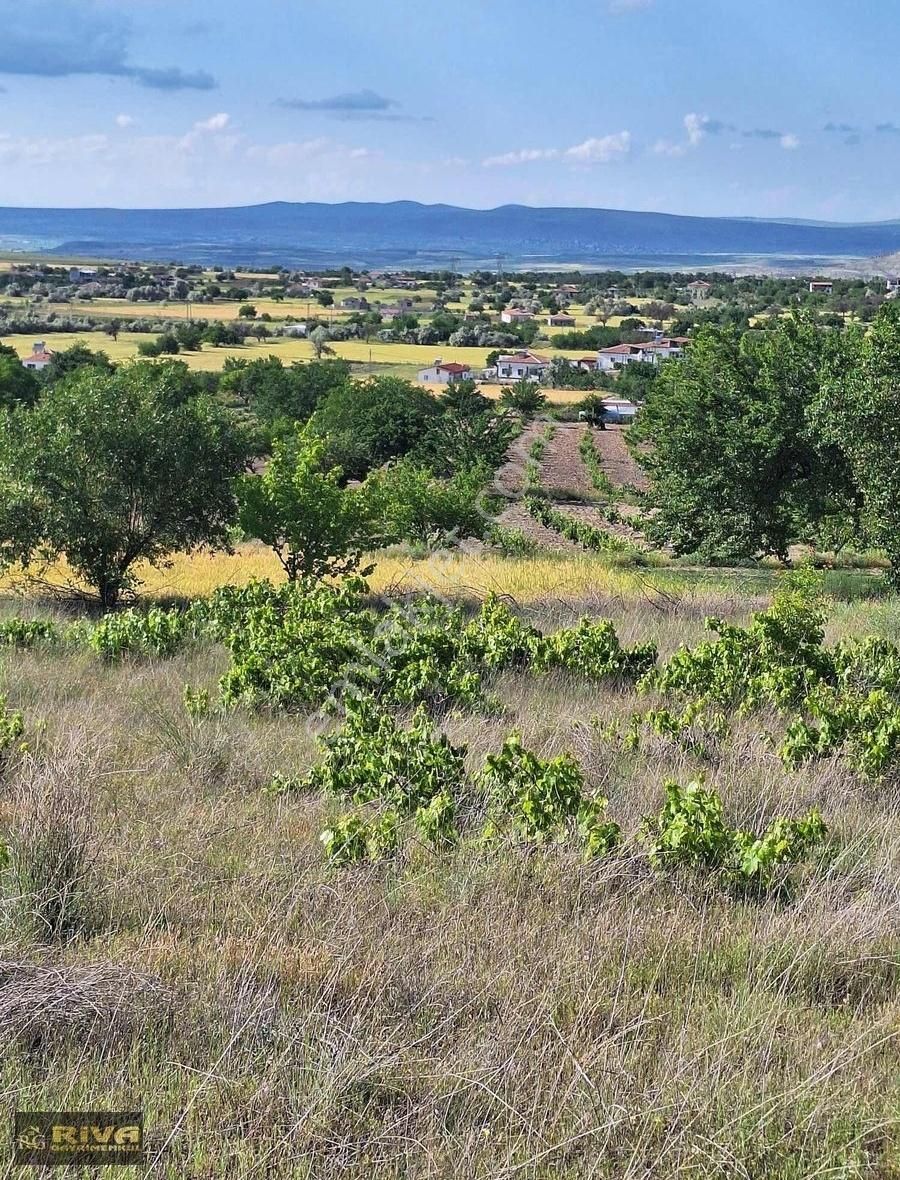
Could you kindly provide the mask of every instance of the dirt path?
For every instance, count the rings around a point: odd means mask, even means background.
[[[557,423],[553,437],[547,443],[541,465],[541,484],[555,500],[596,499],[596,492],[591,481],[589,473],[580,455],[579,446],[587,428],[583,423]]]
[[[552,437],[546,443],[540,466],[540,486],[550,495],[557,510],[638,546],[647,547],[640,533],[626,522],[609,524],[601,506],[590,503],[598,496],[579,450],[582,438],[589,427],[582,423],[555,423]],[[542,420],[530,423],[510,448],[506,463],[499,469],[495,478],[494,490],[514,501],[496,518],[502,526],[518,530],[543,549],[556,552],[575,553],[585,551],[580,546],[534,520],[523,503],[525,468],[533,441],[544,436],[548,424]],[[605,431],[593,430],[594,445],[604,470],[614,486],[646,487],[646,479],[626,448],[623,427],[608,427]],[[628,505],[619,505],[618,510],[624,518],[639,511]]]
[[[625,441],[625,429],[621,426],[609,426],[604,430],[594,430],[594,445],[604,470],[615,487],[630,486],[643,490],[650,486],[646,476],[629,451]]]

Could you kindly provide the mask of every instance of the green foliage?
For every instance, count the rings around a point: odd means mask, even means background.
[[[814,536],[829,517],[852,518],[854,497],[847,465],[838,451],[810,424],[810,412],[817,396],[826,337],[811,321],[781,321],[773,330],[741,333],[729,328],[708,327],[698,332],[684,359],[663,365],[630,437],[640,445],[634,453],[650,474],[648,535],[654,543],[671,545],[676,552],[735,558],[771,554],[785,560],[790,543]]]
[[[452,745],[446,735],[434,731],[423,710],[416,711],[408,728],[402,728],[393,716],[368,704],[351,707],[341,729],[320,740],[323,756],[303,782],[305,789],[322,791],[358,805],[375,802],[387,804],[403,817],[413,816],[421,807],[428,806],[435,797],[446,793],[454,798],[466,784],[465,762],[466,748]]]
[[[900,470],[896,461],[900,448],[900,421],[896,412],[900,366],[900,309],[894,301],[883,304],[870,330],[854,329],[836,339],[826,366],[821,392],[815,407],[814,420],[840,460],[848,465],[861,502],[861,531],[870,544],[883,549],[891,560],[893,581],[900,579]]]
[[[303,577],[317,578],[343,576],[359,568],[364,550],[373,541],[365,499],[358,492],[341,487],[341,470],[324,468],[325,443],[307,429],[299,428],[294,432],[275,441],[271,459],[261,475],[245,475],[238,484],[239,522],[246,534],[260,539],[275,552],[290,581]]]
[[[331,390],[321,402],[312,419],[314,429],[327,440],[327,464],[339,466],[349,479],[362,479],[373,469],[411,452],[420,445],[433,421],[441,412],[436,398],[409,382],[395,377],[374,377],[364,382],[348,382]]]
[[[52,621],[14,618],[0,622],[0,646],[7,646],[19,648],[30,648],[40,644],[49,644],[58,642],[61,636],[59,629]]]
[[[338,816],[331,826],[323,831],[320,836],[326,856],[335,865],[346,865],[367,859],[375,862],[391,854],[399,844],[399,825],[397,815],[388,811],[373,821],[368,821],[356,814]]]
[[[626,553],[636,557],[639,552],[634,545],[606,531],[558,510],[543,496],[530,495],[525,497],[525,506],[535,520],[586,549],[593,551]]]
[[[564,668],[581,674],[592,680],[618,680],[635,684],[655,666],[658,652],[653,643],[640,644],[630,649],[622,647],[612,624],[608,620],[581,618],[574,628],[564,629],[544,638],[535,648],[534,666],[538,670]]]
[[[127,657],[148,657],[165,658],[171,656],[197,635],[195,617],[187,612],[154,608],[144,611],[131,609],[106,615],[89,634],[89,642],[92,649],[103,658],[110,661]]]
[[[18,406],[30,406],[37,400],[40,385],[35,375],[23,366],[15,350],[9,346],[0,344],[0,409],[8,409]]]
[[[520,835],[530,841],[565,840],[573,826],[578,826],[587,856],[597,855],[615,846],[619,838],[619,826],[602,818],[607,800],[585,797],[582,771],[570,754],[564,754],[544,761],[523,747],[519,734],[513,733],[506,740],[499,754],[488,756],[478,784],[487,796],[489,819],[483,834],[486,839],[501,833],[508,824]]]
[[[199,721],[205,719],[211,711],[211,702],[209,690],[202,688],[194,688],[189,685],[185,685],[183,691],[183,703],[186,711],[193,721]]]
[[[547,398],[536,383],[526,378],[522,378],[514,384],[504,388],[499,400],[501,405],[515,411],[524,418],[528,419],[535,416],[543,410],[547,403]]]
[[[783,710],[800,704],[812,686],[833,674],[833,666],[822,648],[824,613],[814,574],[802,572],[787,579],[768,610],[755,613],[746,629],[710,617],[705,624],[719,637],[691,648],[680,648],[663,667],[648,674],[642,685],[676,697],[747,712],[767,703]]]
[[[483,535],[489,523],[481,507],[481,495],[486,479],[486,471],[470,467],[447,479],[439,479],[430,471],[406,459],[383,467],[369,475],[363,487],[361,495],[375,532],[384,544],[403,542],[422,543],[442,548],[455,541]]]
[[[726,824],[721,797],[695,780],[682,788],[675,780],[665,783],[666,802],[658,815],[645,819],[640,836],[648,848],[651,861],[659,867],[682,867],[718,874],[729,884],[768,889],[776,882],[778,868],[798,863],[824,838],[827,830],[818,811],[814,809],[797,821],[778,817],[760,837]]]
[[[4,695],[0,695],[0,766],[8,755],[12,747],[21,740],[25,731],[24,717],[21,711],[10,710],[7,703],[7,699]]]
[[[139,363],[111,372],[86,367],[48,388],[34,408],[14,410],[0,432],[0,557],[6,565],[65,557],[77,575],[94,587],[103,607],[112,607],[122,592],[138,583],[133,567],[141,561],[159,565],[174,551],[226,543],[236,508],[232,482],[247,460],[245,441],[227,414],[205,396],[195,396],[183,365]]]
[[[592,432],[588,429],[583,433],[579,445],[580,456],[587,470],[594,488],[606,499],[611,500],[616,499],[616,491],[601,464],[595,446]]]

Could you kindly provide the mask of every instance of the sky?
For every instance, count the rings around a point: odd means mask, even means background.
[[[384,201],[406,199],[484,208],[505,204],[618,208],[697,214],[859,221],[900,218],[900,87],[896,82],[900,35],[896,0],[567,0],[215,0],[0,0],[0,206],[209,207],[284,201]]]

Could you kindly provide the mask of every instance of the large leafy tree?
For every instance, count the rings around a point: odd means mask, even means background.
[[[316,578],[345,575],[358,568],[364,550],[371,542],[368,514],[360,492],[341,487],[341,470],[325,466],[325,442],[304,428],[281,437],[274,443],[272,456],[262,475],[245,475],[239,483],[240,523],[245,532],[271,546],[291,582],[304,575]]]
[[[0,408],[11,408],[18,405],[30,405],[36,400],[40,386],[34,374],[23,366],[15,350],[9,346],[0,344]]]
[[[839,451],[820,437],[811,423],[811,410],[818,396],[825,335],[809,322],[787,321],[773,331],[740,333],[731,327],[702,328],[684,360],[665,365],[652,386],[634,434],[637,455],[651,477],[649,531],[655,541],[671,545],[679,553],[737,557],[771,554],[785,560],[792,541],[815,537],[825,519],[852,514],[853,492],[847,467]]]
[[[341,467],[347,478],[363,479],[368,472],[390,460],[407,454],[422,443],[427,429],[440,412],[439,404],[433,396],[409,382],[398,377],[375,377],[363,382],[348,382],[332,390],[323,400],[312,419],[315,431],[327,439],[327,452],[330,463]]]
[[[895,301],[883,305],[869,331],[855,328],[844,334],[827,359],[820,396],[814,409],[817,429],[847,461],[860,499],[862,529],[866,541],[884,550],[891,561],[894,582],[900,581],[900,389],[900,308]]]
[[[247,463],[247,442],[229,414],[207,396],[196,394],[183,364],[141,362],[109,372],[88,366],[49,387],[34,408],[11,411],[0,434],[0,559],[7,564],[53,560],[64,555],[76,575],[93,588],[105,609],[114,606],[123,592],[137,585],[136,565],[142,561],[159,566],[174,552],[226,543],[236,512],[234,480]]]

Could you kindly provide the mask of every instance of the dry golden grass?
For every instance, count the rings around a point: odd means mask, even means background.
[[[331,345],[335,355],[356,363],[382,365],[406,365],[424,368],[430,366],[438,355],[479,368],[484,367],[489,349],[401,344],[367,343],[361,341],[334,341]],[[215,348],[206,346],[199,352],[185,352],[178,355],[191,369],[199,371],[220,371],[228,357],[250,360],[275,354],[286,364],[309,360],[314,357],[313,346],[305,340],[276,337],[259,342],[254,340],[240,346]],[[95,350],[103,350],[114,360],[121,361],[137,357],[139,342],[154,338],[148,334],[121,333],[116,341],[102,333],[58,333],[47,340],[51,350],[60,351],[80,342]],[[35,336],[9,335],[3,341],[15,348],[22,358],[31,352]],[[582,355],[580,351],[562,351],[558,355],[574,357]]]
[[[463,848],[439,856],[411,843],[391,865],[337,871],[323,863],[317,836],[336,804],[316,795],[274,799],[260,789],[274,771],[299,773],[311,762],[319,721],[236,712],[192,723],[181,705],[182,684],[213,687],[225,664],[224,652],[204,646],[165,662],[104,665],[85,652],[5,654],[5,688],[35,734],[30,755],[5,767],[4,833],[18,864],[47,873],[39,833],[80,852],[75,910],[91,919],[65,941],[40,935],[30,915],[44,894],[30,889],[0,910],[6,950],[0,970],[0,1077],[9,1109],[145,1109],[153,1160],[146,1174],[171,1180],[391,1178],[587,1180],[804,1180],[813,1176],[887,1180],[900,1174],[900,860],[900,801],[894,786],[866,792],[837,764],[794,776],[780,770],[756,718],[702,763],[661,739],[638,755],[626,753],[590,722],[626,718],[644,703],[632,694],[561,678],[507,674],[497,683],[503,713],[447,717],[450,738],[467,742],[473,769],[514,725],[541,755],[571,749],[627,834],[623,852],[586,866],[566,851]],[[657,877],[632,843],[640,817],[660,806],[662,780],[702,770],[721,792],[732,819],[750,825],[818,803],[833,829],[828,854],[798,876],[793,899],[744,902],[695,879]],[[602,605],[625,638],[655,638],[665,650],[700,636],[703,609],[739,620],[751,603],[733,594],[709,591],[706,598],[655,603],[612,593]],[[527,615],[543,627],[572,622],[572,608],[550,599]],[[71,835],[68,797],[93,821]],[[871,616],[845,609],[841,629]],[[883,604],[896,626],[898,604]]]

